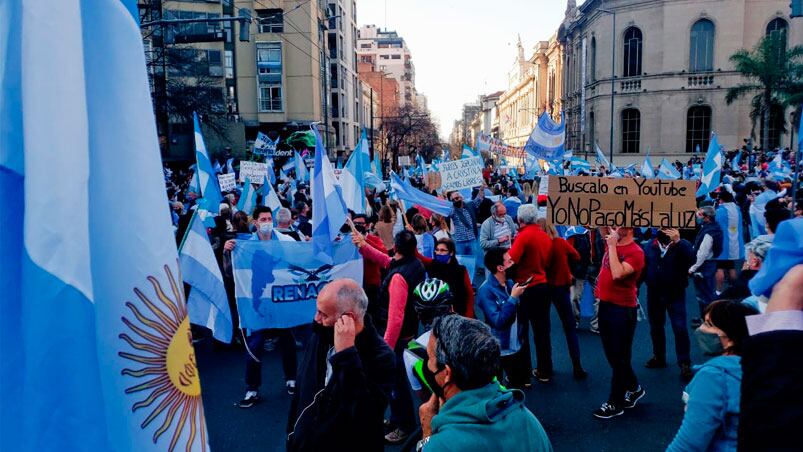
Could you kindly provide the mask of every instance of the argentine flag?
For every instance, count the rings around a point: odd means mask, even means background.
[[[392,189],[396,198],[406,201],[414,205],[419,205],[443,216],[450,216],[453,212],[452,203],[446,200],[438,198],[423,192],[402,179],[392,171],[390,179]]]
[[[237,210],[246,212],[249,216],[257,204],[257,190],[255,190],[248,177],[246,177],[241,194],[237,206]]]
[[[370,174],[370,160],[367,137],[364,130],[357,146],[350,156],[340,176],[339,184],[344,202],[348,206],[356,213],[361,214],[365,213],[366,209],[366,200],[365,193],[366,173]]]
[[[316,139],[315,162],[313,169],[311,186],[312,208],[312,230],[313,256],[326,260],[331,261],[331,247],[347,217],[347,209],[337,188],[332,166],[318,131],[312,127]]]
[[[550,161],[559,160],[563,158],[564,152],[565,130],[565,122],[561,113],[561,123],[557,124],[552,120],[547,112],[544,112],[539,116],[538,121],[526,143],[524,149],[530,154],[540,159]]]
[[[722,155],[716,134],[712,133],[706,157],[702,169],[701,184],[697,191],[696,196],[704,196],[713,191],[718,187],[720,183],[722,164]]]
[[[197,169],[197,173],[202,196],[207,200],[207,209],[214,214],[219,214],[219,204],[223,201],[218,184],[216,173],[210,162],[198,119],[197,113],[193,113],[195,146],[196,150]]]
[[[0,450],[124,451],[209,450],[198,374],[165,188],[141,33],[136,20],[120,0],[11,0],[0,2],[0,109],[3,125],[0,129],[0,294],[0,369]],[[104,207],[118,206],[123,198],[123,220]]]
[[[604,165],[605,167],[611,174],[618,173],[618,169],[607,159],[602,151],[599,147],[597,143],[595,143],[596,163],[597,163],[598,170],[600,165]]]
[[[233,333],[232,318],[222,276],[205,228],[196,212],[192,217],[184,238],[179,249],[179,259],[182,277],[184,282],[191,286],[187,301],[190,323],[211,329],[214,339],[227,343],[231,342]]]
[[[641,167],[641,173],[642,177],[650,179],[655,178],[655,171],[648,157],[646,157]]]
[[[464,144],[462,147],[461,159],[476,157],[480,154],[469,146]]]
[[[658,169],[657,178],[659,179],[676,180],[681,178],[681,175],[674,165],[672,165],[665,157],[661,162]]]
[[[270,182],[266,177],[262,186],[259,191],[263,198],[263,205],[271,209],[274,219],[276,215],[276,211],[282,207],[281,203],[275,190],[273,186]]]
[[[294,152],[294,163],[295,173],[296,179],[300,182],[305,182],[310,180],[310,175],[303,158],[297,153],[299,152]]]

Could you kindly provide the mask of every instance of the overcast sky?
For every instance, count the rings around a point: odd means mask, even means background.
[[[546,40],[556,31],[563,18],[566,0],[357,0],[358,26],[371,24],[397,31],[405,40],[411,52],[416,71],[416,88],[427,96],[431,112],[439,124],[441,136],[447,138],[455,119],[459,118],[462,104],[476,100],[479,94],[507,89],[507,75],[515,63],[517,34],[521,36],[526,58],[531,56],[533,47],[537,41]]]

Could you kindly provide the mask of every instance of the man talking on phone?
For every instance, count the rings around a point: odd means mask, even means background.
[[[645,262],[644,252],[640,246],[634,242],[632,228],[603,228],[602,232],[606,235],[606,248],[597,282],[597,290],[596,297],[600,299],[598,318],[599,330],[605,355],[612,370],[611,390],[607,401],[592,414],[597,418],[608,419],[623,414],[625,409],[634,408],[638,400],[646,394],[639,383],[631,366],[632,346],[637,320],[637,294],[639,277],[644,268]]]
[[[384,449],[384,432],[383,417],[394,382],[395,357],[393,352],[376,330],[370,316],[366,314],[368,300],[363,288],[352,279],[339,279],[326,285],[318,295],[312,334],[299,368],[297,387],[291,406],[288,422],[287,451],[348,451],[356,449],[355,439],[359,438],[360,449],[371,451]]]

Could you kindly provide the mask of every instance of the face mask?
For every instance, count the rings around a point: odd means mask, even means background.
[[[273,225],[269,222],[264,222],[266,223],[261,223],[259,226],[259,232],[263,235],[267,235],[271,233]]]
[[[327,327],[314,321],[313,320],[312,325],[313,333],[317,335],[320,339],[322,343],[329,344],[334,344],[334,327]]]
[[[659,241],[659,247],[661,254],[662,258],[665,255],[669,247],[668,243],[667,245],[661,244]]]
[[[695,219],[697,225],[702,225],[703,223],[703,217],[696,216]]]
[[[459,201],[453,201],[453,205],[457,208],[462,208],[463,206],[463,201],[461,200]]]
[[[442,255],[440,254],[435,254],[434,257],[434,261],[438,263],[445,264],[449,262],[451,257],[451,255],[447,254]]]
[[[355,229],[362,234],[365,234],[367,229],[366,230],[366,226],[362,225],[355,225]]]
[[[438,384],[435,377],[436,375],[445,369],[445,367],[441,369],[436,372],[432,372],[429,367],[426,361],[422,367],[422,371],[424,379],[427,384],[433,392],[438,398],[443,399],[444,397],[444,392],[443,387]]]
[[[725,351],[718,334],[705,332],[697,328],[694,332],[698,344],[703,352],[708,355],[716,356],[720,355]]]

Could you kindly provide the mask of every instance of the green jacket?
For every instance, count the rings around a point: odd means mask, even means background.
[[[552,451],[552,447],[546,434],[540,423],[524,404],[524,393],[519,390],[504,390],[495,382],[480,388],[461,392],[444,403],[439,412],[432,420],[432,436],[424,448],[424,452],[456,451],[464,452],[471,451]]]

